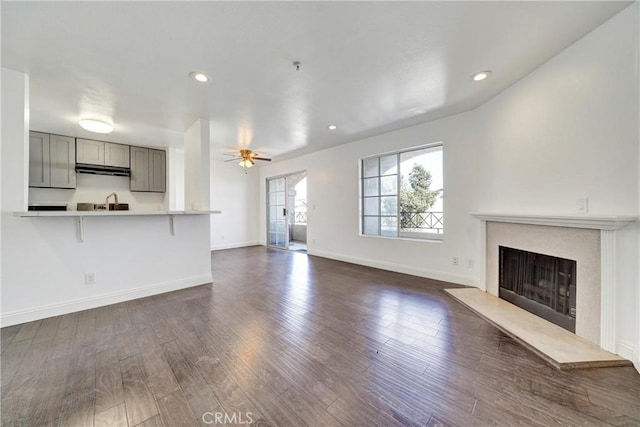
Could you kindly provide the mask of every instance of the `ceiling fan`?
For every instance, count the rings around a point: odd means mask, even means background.
[[[259,154],[251,150],[245,149],[241,149],[238,154],[224,154],[228,156],[232,156],[234,157],[224,162],[236,161],[234,160],[240,160],[239,165],[245,168],[250,168],[255,164],[255,160],[266,161],[271,161],[271,158],[261,157],[260,158]]]

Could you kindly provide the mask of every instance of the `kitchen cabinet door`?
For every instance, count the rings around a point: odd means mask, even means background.
[[[58,188],[76,188],[76,178],[75,165],[76,151],[75,138],[66,136],[54,135],[49,135],[50,142],[49,146],[50,158],[50,186]]]
[[[149,191],[154,192],[165,192],[166,180],[166,152],[162,150],[149,149]]]
[[[131,171],[130,180],[130,191],[149,191],[149,149],[140,147],[130,146],[130,153]]]
[[[84,139],[77,139],[77,157],[76,159],[77,163],[86,164],[101,165],[105,165],[105,157],[104,142]]]
[[[130,164],[130,149],[128,145],[109,143],[104,142],[104,164],[108,166],[123,167],[129,168]]]
[[[50,187],[50,136],[47,134],[36,132],[30,132],[29,157],[29,187]]]

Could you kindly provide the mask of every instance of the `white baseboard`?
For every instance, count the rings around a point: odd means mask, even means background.
[[[616,354],[629,360],[633,361],[634,359],[634,351],[635,349],[633,343],[632,343],[625,341],[618,341],[616,350]]]
[[[367,266],[400,273],[442,281],[469,286],[477,287],[483,289],[480,282],[476,277],[455,274],[434,270],[417,268],[403,265],[365,258],[357,257],[329,252],[314,250],[308,250],[308,254],[321,257]]]
[[[43,306],[0,314],[0,323],[2,327],[8,326],[70,313],[103,306],[163,293],[200,285],[207,284],[212,282],[212,278],[211,274],[203,274],[173,281],[146,286],[95,296]]]
[[[636,348],[632,342],[624,341],[618,341],[616,349],[616,354],[622,357],[631,361],[638,372],[640,372],[640,349],[636,349]]]
[[[244,247],[257,246],[262,244],[258,241],[255,241],[251,242],[247,242],[230,244],[220,245],[213,245],[211,248],[212,252],[213,251],[238,248]]]

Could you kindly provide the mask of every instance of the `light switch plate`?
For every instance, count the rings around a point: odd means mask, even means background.
[[[587,213],[588,211],[588,197],[578,197],[576,201],[576,208],[579,213]]]

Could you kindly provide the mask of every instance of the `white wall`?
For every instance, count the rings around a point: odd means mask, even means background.
[[[301,170],[307,170],[307,194],[308,216],[307,241],[309,253],[412,274],[472,285],[480,286],[477,257],[479,241],[479,231],[474,219],[467,215],[476,197],[474,182],[475,162],[466,160],[476,157],[474,146],[465,147],[464,142],[470,137],[468,127],[474,118],[468,113],[351,143],[260,168],[262,187],[265,178]],[[444,198],[445,224],[445,239],[441,242],[395,239],[359,236],[359,198],[358,164],[361,157],[437,141],[444,141],[445,186],[448,197]],[[261,190],[260,217],[265,218],[265,193]],[[260,221],[260,240],[265,243],[266,229],[265,222]],[[459,266],[453,266],[450,261],[452,256],[458,256],[461,261]],[[468,268],[468,260],[474,261],[473,268]]]
[[[590,214],[638,215],[640,187],[638,92],[638,3],[634,4],[476,110],[265,166],[260,169],[261,184],[268,177],[304,169],[308,171],[308,237],[309,253],[484,288],[484,271],[479,261],[483,253],[481,222],[473,219],[468,212],[576,214],[576,197],[589,197]],[[445,235],[443,243],[422,242],[359,236],[358,161],[363,157],[436,141],[444,142]],[[629,280],[619,300],[638,301],[639,288],[637,251],[623,253],[619,277]],[[625,303],[618,327],[618,336],[638,354],[640,338],[637,329],[639,306]],[[638,233],[630,234],[621,245],[638,246]],[[261,190],[260,219],[265,217],[265,192]],[[260,240],[265,241],[265,223],[260,221]],[[460,266],[451,265],[452,256],[460,257]],[[500,78],[500,70],[494,70],[493,78]]]
[[[2,230],[0,323],[5,326],[167,291],[211,282],[211,264],[209,244],[210,222],[208,215],[175,216],[175,236],[170,235],[168,216],[104,217],[85,218],[85,242],[81,243],[76,240],[76,223],[74,218],[22,218],[13,216],[13,212],[26,210],[27,199],[28,135],[28,78],[23,74],[3,69],[2,74]],[[95,273],[96,285],[84,285],[84,273]]]
[[[257,167],[246,169],[238,166],[237,162],[226,162],[218,160],[213,163],[212,196],[212,206],[222,211],[222,215],[211,215],[211,249],[216,250],[255,245],[259,244],[258,227],[259,196],[261,187],[259,189],[259,172]]]
[[[478,206],[478,210],[517,211],[548,213],[576,213],[576,197],[589,196],[589,214],[638,214],[638,58],[638,4],[634,4],[589,34],[482,107],[476,113],[480,119],[475,130],[481,138],[480,163],[483,195]]]
[[[0,106],[1,117],[0,152],[0,170],[2,177],[0,189],[0,278],[4,277],[4,258],[7,250],[11,250],[10,246],[5,248],[5,228],[9,231],[4,212],[15,210],[25,210],[27,206],[28,171],[21,167],[28,159],[28,135],[25,131],[29,125],[29,78],[24,74],[2,68],[0,72],[1,81],[0,86],[1,101]],[[9,155],[5,154],[5,149],[9,141],[13,141],[17,145],[23,148],[17,149]],[[0,279],[0,308],[4,302],[4,290]]]

